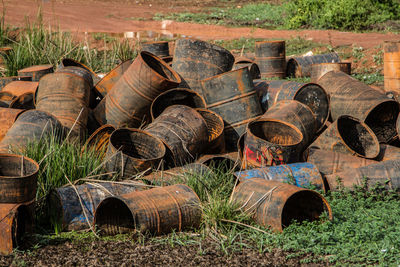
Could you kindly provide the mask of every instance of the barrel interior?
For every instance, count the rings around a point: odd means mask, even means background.
[[[345,144],[351,149],[356,152],[360,155],[368,158],[372,158],[376,157],[379,153],[380,147],[378,142],[372,132],[362,124],[358,121],[347,117],[340,117],[337,121],[337,128],[340,135]]]
[[[216,114],[213,112],[207,110],[203,110],[197,109],[196,111],[200,113],[200,114],[204,119],[205,120],[208,132],[208,141],[211,142],[218,138],[223,133],[224,127],[224,123],[221,117]]]
[[[180,81],[176,75],[168,68],[166,64],[163,64],[161,60],[158,60],[148,52],[141,52],[141,55],[144,62],[160,75],[169,80],[179,83]]]
[[[38,165],[34,163],[34,161],[29,159],[29,158],[24,157],[15,155],[16,156],[10,155],[0,155],[0,177],[13,178],[28,176],[35,174],[39,169]]]
[[[287,63],[286,69],[286,73],[287,77],[300,77],[300,72],[298,70],[299,67],[297,61],[293,59],[289,59],[289,61]]]
[[[278,121],[274,121],[261,121],[253,123],[249,126],[249,131],[257,137],[267,141],[274,144],[285,145],[283,146],[297,145],[302,141],[303,137],[301,133],[295,126]]]
[[[19,247],[24,244],[23,240],[26,234],[27,233],[31,231],[31,226],[33,223],[32,213],[29,211],[29,207],[25,205],[21,205],[17,210],[14,220],[12,224],[12,241],[13,247]]]
[[[132,214],[128,206],[121,200],[117,198],[111,197],[101,202],[98,207],[96,211],[95,218],[95,223],[98,230],[100,230],[100,234],[105,235],[113,235],[129,233],[134,231],[134,219]]]
[[[370,112],[364,122],[370,127],[377,137],[380,142],[390,142],[393,138],[397,136],[396,123],[397,117],[400,110],[399,103],[394,101],[387,101],[382,103],[377,106]]]
[[[305,191],[300,191],[292,195],[286,202],[283,208],[281,220],[282,228],[284,228],[288,226],[294,221],[298,222],[318,220],[324,211],[329,211],[329,209],[321,196],[315,192],[308,190],[303,190]]]

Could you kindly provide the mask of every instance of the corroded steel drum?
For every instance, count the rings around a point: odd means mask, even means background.
[[[62,230],[81,230],[90,228],[93,223],[95,210],[100,202],[106,198],[112,196],[126,194],[135,191],[144,189],[144,184],[139,181],[124,181],[120,182],[102,181],[97,181],[95,182],[90,182],[80,185],[75,186],[75,188],[71,186],[66,186],[58,188],[52,191],[48,200],[50,221],[51,221],[62,226]]]
[[[349,75],[351,74],[351,62],[338,62],[336,63],[323,63],[315,64],[311,65],[311,82],[313,83],[317,83],[320,77],[321,77],[326,73],[330,71],[341,71]]]
[[[379,161],[396,160],[400,160],[400,148],[395,146],[384,144],[380,144],[381,149],[380,152],[379,156],[375,159]]]
[[[33,82],[37,82],[45,75],[53,72],[53,65],[49,64],[45,64],[47,65],[38,65],[32,66],[19,70],[18,71],[18,76],[24,76],[31,77],[31,78]]]
[[[83,77],[70,73],[54,73],[45,76],[40,80],[38,89],[36,93],[36,109],[48,112],[55,116],[67,129],[79,136],[83,136],[86,131],[89,110],[88,109],[90,97],[90,85]]]
[[[106,95],[125,72],[130,66],[131,65],[133,61],[131,59],[121,63],[104,76],[101,80],[99,80],[97,84],[94,86],[96,91],[98,92],[103,96],[101,97],[105,97]]]
[[[33,160],[22,155],[8,154],[0,154],[0,187],[2,191],[0,195],[0,203],[22,203],[34,200],[36,196],[37,180],[39,169],[39,165]]]
[[[313,64],[326,63],[336,63],[341,62],[338,53],[329,53],[327,54],[321,54],[309,56],[294,57],[290,58],[287,62],[286,72],[288,77],[311,77],[311,67]]]
[[[170,56],[169,55],[169,45],[168,41],[155,41],[151,42],[146,42],[141,44],[141,51],[146,51],[151,53],[161,58]]]
[[[0,108],[0,142],[4,137],[7,132],[12,126],[18,117],[24,110],[20,109],[6,108]]]
[[[207,124],[203,117],[195,110],[187,106],[181,105],[173,105],[164,110],[165,111],[144,129],[144,130],[161,139],[167,148],[166,160],[168,165],[174,165],[179,166],[194,161],[197,155],[201,153],[208,141],[209,136],[208,131]]]
[[[156,188],[144,191],[138,191],[119,196],[109,197],[102,201],[96,210],[94,222],[101,234],[106,235],[112,235],[136,232],[159,234],[168,233],[174,230],[179,231],[189,227],[197,228],[200,224],[202,213],[199,198],[191,188],[185,185],[180,184],[169,186]]]
[[[117,129],[111,125],[104,125],[100,127],[87,139],[87,140],[85,144],[84,149],[91,147],[95,147],[94,148],[97,152],[101,152],[105,151],[108,147],[109,142],[111,134]]]
[[[30,93],[34,94],[38,86],[38,82],[26,81],[13,81],[9,83],[2,89],[2,92],[8,92],[12,94],[17,97],[24,94],[29,93]]]
[[[323,212],[327,212],[330,220],[332,217],[332,212],[330,206],[324,197],[315,191],[301,188],[286,183],[258,178],[253,178],[241,182],[234,190],[232,199],[243,212],[253,214],[253,217],[258,224],[268,227],[275,231],[281,231],[295,220],[300,223],[303,221],[313,221],[319,219]]]
[[[247,58],[241,57],[237,58],[232,68],[232,70],[239,69],[244,67],[248,67],[252,78],[253,80],[256,79],[261,79],[261,75],[259,67],[253,60]]]
[[[380,150],[380,146],[377,138],[371,129],[363,122],[353,117],[344,115],[340,117],[327,128],[309,147],[326,150],[330,150],[346,154],[354,155],[371,159],[376,158],[379,154]]]
[[[257,64],[260,69],[262,79],[263,78],[267,78],[274,77],[283,78],[287,75],[285,71],[286,64],[285,41],[257,41],[255,44],[255,60]]]
[[[314,164],[306,162],[308,163],[300,163],[286,164],[277,166],[258,168],[253,169],[249,170],[243,170],[239,171],[234,174],[237,179],[242,182],[249,179],[256,178],[261,178],[267,180],[279,181],[279,182],[291,184],[300,187],[305,188],[309,188],[313,186],[318,189],[326,191],[324,180],[321,175],[317,167]]]
[[[235,60],[233,55],[223,47],[203,41],[194,39],[188,39],[180,39],[175,42],[174,58],[172,64],[173,69],[177,71],[181,76],[183,78],[181,87],[187,87],[196,91],[201,92],[199,81],[231,70]]]
[[[6,107],[9,107],[12,102],[12,101],[17,97],[12,94],[13,93],[7,92],[2,92],[1,90],[0,95],[0,101],[1,101],[6,104]]]
[[[92,76],[93,82],[95,85],[100,80],[99,76],[89,67],[82,63],[72,59],[68,58],[63,58],[58,68],[60,68],[72,66],[79,67],[85,69],[90,72],[91,76]]]
[[[400,110],[399,103],[376,90],[350,76],[342,72],[331,71],[322,76],[318,82],[330,95],[331,118],[335,120],[342,115],[350,115],[366,123],[374,132],[380,142],[388,142],[392,140],[397,136],[396,127],[396,120]]]
[[[174,105],[185,105],[194,108],[205,108],[206,104],[204,98],[199,94],[195,91],[189,89],[183,88],[175,88],[167,91],[161,94],[155,98],[151,105],[150,109],[151,115],[152,120],[159,116],[167,107]]]
[[[223,153],[225,150],[225,143],[224,126],[224,122],[221,116],[210,110],[201,108],[194,109],[203,117],[206,123],[208,131],[208,142],[203,149],[202,153],[206,154],[215,153]]]
[[[161,140],[154,136],[144,131],[137,129],[128,129],[122,128],[116,130],[111,134],[105,160],[105,167],[108,172],[115,172],[121,177],[131,178],[133,176],[141,172],[148,172],[161,167],[161,162],[165,155],[165,147]]]
[[[335,191],[344,188],[352,189],[356,186],[360,186],[367,189],[372,188],[379,184],[387,189],[398,191],[400,188],[400,160],[387,160],[389,161],[384,161],[357,168],[350,168],[345,171],[328,175],[326,177],[331,191]]]
[[[27,110],[31,109],[35,109],[34,100],[34,94],[32,93],[25,93],[17,97],[12,100],[9,106],[9,108],[18,109],[23,109]]]
[[[17,76],[10,76],[8,77],[0,77],[0,91],[9,83],[15,81],[32,81],[32,77],[26,76],[21,76],[23,77]]]
[[[181,81],[179,75],[173,70],[162,60],[148,52],[141,52],[128,69],[103,99],[93,112],[99,124],[110,124],[116,127],[121,127],[125,126],[134,128],[140,126],[142,122],[150,119],[150,107],[152,102],[159,94],[177,86]]]
[[[398,41],[392,42],[394,41],[385,41],[384,44],[384,87],[386,92],[390,92],[394,93],[398,97],[400,94],[400,42]]]
[[[280,80],[267,81],[261,80],[255,80],[254,85],[256,90],[262,107],[264,111],[268,110],[273,105],[282,100],[296,100],[308,106],[313,112],[316,118],[317,126],[317,131],[320,131],[323,127],[329,116],[329,96],[322,87],[314,83],[301,83],[292,81]]]
[[[214,168],[221,171],[222,172],[235,171],[239,171],[241,167],[241,160],[239,155],[238,152],[229,152],[231,153],[218,154],[214,154],[204,155],[195,161],[199,163],[206,165],[206,166]]]
[[[230,152],[237,150],[237,142],[239,138],[245,131],[247,123],[262,115],[262,111],[248,68],[243,68],[224,73],[201,81],[203,94],[207,104],[207,108],[215,112],[223,118],[225,126],[225,130],[226,150]]]

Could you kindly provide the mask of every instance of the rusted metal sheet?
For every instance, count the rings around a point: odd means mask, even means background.
[[[256,41],[255,44],[255,60],[258,65],[260,69],[262,79],[263,78],[268,78],[273,77],[284,78],[286,75],[286,60],[285,45],[285,41]]]
[[[317,83],[320,77],[321,77],[326,73],[330,71],[341,71],[349,75],[351,74],[351,62],[338,62],[336,63],[323,63],[315,64],[311,65],[311,82],[313,83]]]
[[[301,83],[292,81],[280,80],[269,81],[259,80],[254,80],[255,91],[256,90],[262,107],[264,111],[268,110],[273,105],[282,100],[296,100],[308,106],[312,110],[316,117],[317,127],[317,131],[320,131],[329,117],[329,99],[328,95],[322,87],[314,83]]]
[[[326,129],[309,147],[326,150],[330,150],[346,154],[355,155],[371,159],[375,158],[379,155],[380,149],[379,143],[377,138],[371,129],[364,123],[353,117],[345,115],[341,116]]]
[[[150,110],[152,121],[156,118],[168,107],[174,105],[185,105],[194,108],[205,108],[206,104],[204,98],[199,94],[195,91],[189,89],[183,88],[175,88],[167,91],[161,94],[155,98],[151,105]]]
[[[21,204],[11,203],[1,203],[0,206],[0,255],[10,255],[14,249],[22,245],[23,245],[23,239],[25,236],[33,231],[33,224],[34,220],[33,215],[33,202],[30,202]]]
[[[32,77],[26,76],[21,76],[23,77],[17,76],[10,76],[8,77],[0,77],[0,91],[9,83],[15,81],[32,81]]]
[[[7,132],[12,126],[17,118],[24,110],[20,109],[6,108],[0,108],[0,141],[2,140]]]
[[[161,139],[167,148],[166,157],[166,164],[174,166],[181,166],[194,161],[197,155],[201,153],[208,141],[208,131],[207,124],[203,117],[195,110],[190,107],[182,105],[174,105],[165,109],[163,113],[159,116],[150,124],[144,130]]]
[[[337,53],[329,53],[327,54],[321,54],[309,56],[297,57],[293,57],[288,60],[287,65],[286,72],[288,77],[310,77],[311,73],[311,67],[313,64],[326,63],[337,63],[341,61]]]
[[[46,65],[38,65],[32,66],[19,70],[18,71],[18,76],[26,76],[31,77],[32,81],[34,82],[38,82],[41,78],[47,74],[52,73],[53,73],[53,65],[49,64],[44,64]]]
[[[345,171],[328,175],[326,177],[331,191],[335,191],[341,188],[347,188],[351,190],[356,186],[360,186],[368,189],[373,188],[378,184],[383,186],[388,189],[398,191],[400,188],[400,160],[387,160],[389,161],[384,161],[357,168],[350,168]]]
[[[93,223],[95,211],[99,203],[108,197],[121,195],[145,189],[145,185],[139,181],[124,181],[120,182],[102,181],[97,181],[95,182],[90,182],[80,185],[75,186],[75,188],[68,186],[58,188],[51,192],[49,200],[49,208],[51,221],[62,226],[62,230],[66,230],[70,231],[75,230],[81,230],[90,228]]]
[[[26,110],[35,109],[34,100],[34,94],[32,93],[25,93],[13,99],[9,106],[10,108],[19,109],[24,109]]]
[[[48,112],[55,116],[63,125],[77,135],[82,137],[86,131],[89,110],[88,109],[90,97],[90,84],[82,77],[72,73],[66,73],[59,72],[47,75],[42,78],[39,83],[39,87],[36,94],[36,109]]]
[[[105,151],[108,147],[109,142],[111,134],[117,129],[111,125],[104,125],[100,127],[87,139],[87,140],[83,149],[85,149],[89,147],[94,147],[94,148],[97,152],[101,152]]]
[[[223,153],[225,150],[225,143],[224,126],[224,122],[221,116],[210,110],[202,108],[196,108],[195,110],[203,117],[206,123],[208,131],[208,142],[203,149],[202,153],[206,154],[215,153]]]
[[[379,161],[396,160],[400,160],[400,148],[395,146],[384,144],[380,144],[381,149],[380,152],[379,156],[376,159]]]
[[[101,234],[106,235],[114,235],[124,233],[140,232],[142,233],[149,232],[153,234],[157,234],[168,233],[174,230],[181,231],[186,228],[190,227],[197,228],[200,224],[202,213],[199,198],[191,188],[185,185],[179,184],[170,186],[156,188],[144,191],[139,191],[124,195],[107,198],[101,202],[96,210],[94,222]]]
[[[172,64],[173,69],[179,73],[183,79],[180,87],[185,87],[201,92],[201,87],[199,81],[231,70],[235,60],[233,55],[229,51],[222,47],[204,41],[193,39],[186,39],[180,39],[175,42],[174,58]]]
[[[392,42],[394,41],[385,41],[383,46],[384,50],[384,85],[385,91],[393,93],[397,98],[400,94],[400,42],[398,41]]]
[[[4,154],[0,153],[0,187],[2,191],[0,195],[0,203],[22,203],[34,200],[36,196],[37,181],[39,166],[35,161],[27,157],[21,155],[9,154]]]
[[[8,92],[18,97],[19,96],[26,93],[35,93],[36,90],[38,86],[38,82],[26,81],[13,81],[9,83],[4,87],[3,86],[2,92]]]
[[[215,112],[223,118],[225,125],[225,130],[226,150],[229,152],[237,150],[237,142],[239,138],[245,131],[247,123],[262,115],[262,109],[258,100],[251,76],[247,67],[232,71],[228,72],[212,77],[205,79],[201,81],[203,94],[207,104],[207,108]]]
[[[195,162],[203,164],[212,168],[214,168],[222,172],[235,171],[239,171],[241,167],[241,160],[238,152],[229,152],[231,153],[203,155],[198,159]]]
[[[177,86],[181,81],[180,76],[162,60],[147,52],[141,52],[128,69],[103,99],[93,112],[99,124],[110,124],[116,127],[131,127],[133,128],[141,126],[142,122],[150,119],[150,106],[154,99],[161,93]]]
[[[123,62],[113,69],[106,75],[94,86],[98,93],[99,92],[102,96],[103,97],[107,96],[106,95],[125,72],[130,66],[131,65],[133,61],[132,60],[128,60]]]
[[[162,163],[161,162],[165,155],[166,150],[164,144],[159,138],[139,129],[131,129],[121,128],[116,130],[111,134],[106,154],[105,167],[108,172],[116,172],[120,177],[131,178],[135,175],[141,172],[149,172],[153,169],[159,169]]]
[[[169,42],[167,41],[154,41],[150,42],[146,42],[141,44],[141,51],[146,51],[151,53],[161,58],[169,56]]]
[[[286,183],[258,178],[253,178],[241,182],[235,189],[233,193],[233,200],[243,212],[253,214],[253,217],[258,224],[268,227],[275,231],[281,231],[295,220],[300,223],[306,220],[311,221],[318,220],[323,212],[327,212],[330,220],[333,218],[331,208],[329,204],[324,197],[315,191],[301,188]]]
[[[399,103],[376,90],[350,76],[342,72],[331,71],[322,76],[318,82],[330,95],[330,104],[332,120],[336,120],[340,115],[350,115],[366,123],[374,132],[380,142],[386,143],[392,140],[397,136],[396,127],[396,120],[400,110]]]
[[[89,67],[82,63],[72,59],[68,58],[63,58],[58,68],[61,68],[71,66],[79,67],[85,69],[91,73],[93,81],[94,84],[98,83],[100,80],[99,76]]]
[[[261,79],[261,73],[258,65],[252,60],[247,58],[241,57],[237,58],[236,58],[235,62],[232,68],[232,70],[234,70],[239,69],[244,67],[248,67],[252,78],[253,80],[256,79]]]

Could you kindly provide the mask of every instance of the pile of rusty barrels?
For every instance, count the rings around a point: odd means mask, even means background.
[[[50,135],[61,141],[72,137],[83,144],[85,149],[94,149],[103,156],[104,179],[74,186],[68,185],[55,189],[48,197],[52,222],[58,222],[65,231],[91,229],[106,235],[141,232],[161,234],[200,226],[203,205],[194,190],[185,184],[185,176],[194,175],[199,179],[210,179],[216,170],[225,169],[236,183],[231,199],[243,212],[251,213],[256,223],[280,232],[293,221],[318,220],[323,212],[332,218],[331,208],[320,192],[358,186],[374,186],[379,182],[388,189],[397,190],[400,185],[399,105],[396,93],[400,91],[399,49],[399,43],[385,43],[385,89],[369,86],[350,76],[351,64],[340,60],[336,53],[286,58],[284,41],[265,41],[255,43],[255,57],[234,57],[231,52],[219,46],[201,40],[184,38],[176,41],[172,50],[167,42],[153,42],[144,44],[136,59],[123,62],[101,77],[82,63],[64,58],[55,71],[50,65],[33,66],[19,71],[17,77],[0,77],[0,183],[3,187],[0,199],[1,227],[0,252],[6,254],[19,245],[21,239],[32,227],[32,210],[35,200],[39,165],[31,159],[13,153],[24,151],[28,143],[38,141]],[[295,82],[284,77],[311,77],[311,83]]]

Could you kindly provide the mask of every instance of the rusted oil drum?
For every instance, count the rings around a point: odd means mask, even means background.
[[[94,84],[98,83],[100,80],[99,76],[90,68],[82,63],[72,59],[68,58],[64,58],[63,60],[62,58],[61,64],[57,67],[60,68],[71,66],[79,67],[85,69],[91,73],[93,81]]]
[[[235,189],[233,193],[233,200],[242,211],[248,213],[254,213],[253,217],[258,224],[268,227],[275,231],[281,231],[295,220],[300,223],[303,221],[311,221],[318,220],[323,212],[327,212],[330,219],[332,219],[332,212],[330,206],[324,197],[315,191],[309,190],[285,183],[257,178],[242,181]]]
[[[384,44],[384,87],[386,92],[390,92],[394,93],[397,98],[400,94],[400,41],[385,41]]]
[[[223,153],[225,150],[225,145],[224,126],[224,122],[221,116],[210,110],[201,108],[194,109],[203,117],[206,123],[208,131],[208,142],[203,149],[202,153]]]
[[[0,142],[4,137],[7,132],[12,126],[18,117],[24,110],[20,109],[6,108],[0,108]]]
[[[127,60],[123,62],[122,62],[108,73],[94,86],[96,91],[100,93],[104,98],[106,95],[120,78],[130,66],[131,65],[133,61],[131,60]]]
[[[34,200],[36,196],[37,180],[39,169],[39,165],[33,160],[27,157],[21,155],[9,154],[0,154],[0,187],[2,191],[0,195],[0,203],[22,203]]]
[[[169,56],[169,45],[168,41],[155,41],[151,42],[146,42],[141,44],[141,51],[146,51],[151,53],[161,58]]]
[[[262,120],[256,120],[249,123],[246,133],[244,136],[244,147],[242,160],[244,168],[270,166],[298,162],[300,158],[302,147],[304,137],[300,130],[295,125],[278,120],[270,119],[264,119]]]
[[[0,152],[7,152],[11,148],[14,150],[24,150],[26,146],[29,142],[33,142],[38,141],[45,138],[50,135],[60,139],[64,136],[64,129],[60,122],[55,117],[48,113],[43,111],[35,110],[26,111],[19,115],[14,123],[4,136],[0,143]]]
[[[32,233],[34,220],[33,215],[33,202],[30,202],[21,204],[11,203],[1,203],[0,206],[0,255],[11,255],[14,249],[24,244],[24,237],[29,234]]]
[[[15,97],[12,93],[8,92],[2,92],[1,90],[0,95],[0,101],[1,101],[6,104],[6,107],[9,107],[13,100],[16,99],[16,95]]]
[[[341,116],[326,129],[310,146],[311,148],[315,148],[334,151],[346,154],[354,155],[371,159],[376,158],[380,152],[380,146],[377,138],[371,129],[364,123],[353,117],[345,115]]]
[[[398,191],[400,188],[400,160],[387,160],[389,161],[384,161],[357,168],[350,168],[345,171],[328,175],[326,177],[331,191],[335,191],[341,188],[345,188],[352,189],[356,186],[364,187],[368,189],[373,188],[378,184],[385,187],[387,189]]]
[[[336,63],[341,62],[338,53],[329,53],[327,54],[321,54],[309,56],[294,57],[290,58],[287,62],[286,72],[288,77],[311,77],[311,67],[313,64],[326,63]]]
[[[311,65],[311,82],[313,83],[317,83],[320,77],[321,77],[326,73],[330,71],[341,71],[349,75],[351,74],[351,62],[338,62],[336,63],[323,63],[315,64]]]
[[[156,97],[152,103],[150,109],[152,121],[156,118],[168,107],[174,105],[185,105],[194,108],[205,108],[206,104],[204,98],[199,94],[195,91],[189,89],[183,88],[175,88],[167,91],[163,93]]]
[[[262,115],[262,109],[258,100],[248,68],[243,68],[228,72],[212,77],[205,79],[201,81],[203,94],[207,104],[207,108],[215,112],[223,118],[225,126],[225,130],[226,150],[229,152],[237,150],[237,142],[239,138],[245,131],[247,123]]]
[[[9,104],[5,102],[3,102],[0,98],[0,107],[3,108],[8,108],[9,106]]]
[[[337,152],[329,150],[315,149],[310,149],[307,153],[306,157],[307,162],[314,164],[318,169],[322,175],[329,175],[333,173],[341,172],[349,169],[356,168],[364,166],[371,164],[377,163],[377,161],[371,160]]]
[[[52,73],[53,73],[53,65],[49,64],[44,64],[46,65],[38,65],[32,66],[19,70],[18,71],[18,76],[24,76],[31,77],[32,81],[34,82],[38,82],[41,78],[47,74]]]
[[[100,153],[101,152],[105,152],[108,147],[109,142],[111,134],[117,129],[111,125],[104,125],[100,127],[87,139],[84,148],[85,149],[89,147],[94,147],[95,150]]]
[[[306,105],[298,101],[294,100],[283,100],[278,102],[268,109],[260,118],[260,120],[269,119],[279,120],[293,125],[297,127],[301,132],[303,136],[302,144],[303,148],[309,145],[313,140],[315,136],[316,130],[316,120],[315,116],[310,108]]]
[[[34,94],[32,93],[25,93],[17,97],[12,100],[9,106],[10,108],[19,109],[23,109],[27,110],[31,109],[35,109],[34,100]]]
[[[263,78],[268,78],[272,77],[285,78],[286,74],[285,70],[286,64],[285,41],[256,41],[255,44],[255,60],[258,65],[260,69],[262,79]]]
[[[40,81],[36,96],[36,109],[48,112],[55,116],[65,127],[74,133],[79,136],[83,136],[86,130],[88,117],[88,110],[90,95],[90,85],[85,79],[77,75],[70,73],[55,73],[44,76]]]
[[[204,149],[209,139],[207,124],[203,117],[195,110],[187,106],[181,105],[174,105],[165,109],[163,113],[159,116],[150,124],[144,130],[161,139],[167,148],[166,160],[168,165],[180,166],[192,162]]]
[[[239,171],[234,174],[240,182],[250,179],[255,178],[261,178],[267,180],[279,181],[279,182],[291,184],[303,188],[307,188],[314,187],[317,189],[326,191],[324,180],[320,173],[318,169],[314,164],[306,162],[307,163],[300,163],[286,164],[277,166],[258,168],[253,169],[249,170],[245,170]]]
[[[381,149],[380,152],[379,156],[375,159],[379,161],[396,160],[400,160],[400,148],[395,146],[384,144],[380,144]]]
[[[156,97],[163,92],[176,87],[181,81],[180,76],[164,62],[150,53],[146,52],[141,52],[128,69],[103,99],[93,112],[99,124],[110,124],[116,127],[120,127],[124,126],[131,127],[139,127],[144,120],[149,120],[150,116],[150,108],[151,104]]]
[[[34,94],[38,86],[38,82],[26,81],[13,81],[9,83],[2,89],[2,92],[8,92],[12,94],[17,97],[21,95],[26,93],[30,93]]]
[[[280,80],[269,81],[255,80],[254,85],[261,103],[262,108],[265,111],[278,102],[282,100],[296,100],[308,106],[313,112],[316,118],[317,126],[317,131],[320,131],[323,127],[329,116],[329,96],[322,87],[317,84],[311,83],[301,83],[292,81]]]
[[[322,76],[318,82],[330,95],[331,118],[335,120],[342,115],[350,115],[366,123],[374,132],[380,142],[386,143],[393,139],[397,136],[396,127],[396,120],[400,110],[399,103],[365,84],[342,72],[331,71]]]
[[[148,232],[155,234],[169,233],[174,230],[179,231],[190,227],[197,228],[200,224],[202,213],[199,198],[191,188],[185,185],[180,184],[169,186],[156,188],[144,191],[138,191],[119,196],[109,197],[101,202],[96,210],[94,222],[101,234],[106,235],[113,235],[125,233],[130,233],[138,231],[143,233]]]
[[[137,129],[128,129],[122,128],[116,130],[111,134],[106,154],[105,167],[108,172],[115,172],[121,177],[131,178],[135,175],[141,172],[148,172],[154,169],[160,169],[161,162],[165,155],[165,147],[161,140],[154,136],[144,131]]]
[[[0,91],[9,83],[15,81],[32,81],[32,77],[26,76],[11,76],[7,77],[0,77]]]
[[[180,39],[175,42],[174,58],[172,64],[173,69],[177,71],[181,76],[183,78],[181,87],[187,87],[196,91],[201,92],[201,88],[199,81],[231,70],[235,60],[233,55],[229,51],[222,47],[204,41],[193,39],[188,39]]]
[[[229,152],[231,153],[218,154],[214,154],[204,155],[195,161],[197,162],[218,170],[221,172],[235,171],[239,171],[241,167],[241,160],[239,154],[236,152]]]
[[[121,182],[99,181],[94,182],[90,182],[80,185],[75,186],[75,188],[68,186],[58,188],[52,191],[48,201],[50,222],[51,221],[62,226],[62,230],[81,230],[90,228],[93,223],[95,211],[99,203],[107,197],[121,195],[135,191],[144,189],[144,184],[139,181],[125,181]]]
[[[253,80],[256,79],[261,79],[261,73],[258,65],[252,60],[247,58],[241,57],[237,58],[236,59],[234,65],[233,64],[232,70],[240,69],[241,68],[248,67],[252,78]]]

